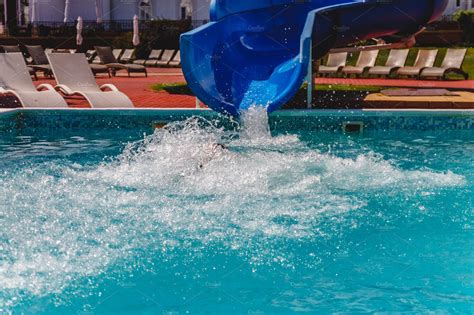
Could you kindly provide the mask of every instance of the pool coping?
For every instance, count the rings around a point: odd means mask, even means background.
[[[429,117],[438,116],[474,116],[474,109],[296,109],[292,110],[280,110],[269,115],[275,118],[282,117],[318,117],[339,116],[343,115],[347,117],[393,116],[425,116]],[[23,113],[62,113],[70,115],[81,115],[85,114],[104,115],[151,115],[154,113],[174,115],[179,115],[186,114],[191,116],[203,114],[207,116],[209,115],[217,117],[219,114],[209,109],[175,108],[139,108],[127,109],[72,108],[56,109],[44,108],[14,108],[12,109],[0,109],[0,117],[9,117],[7,116]]]

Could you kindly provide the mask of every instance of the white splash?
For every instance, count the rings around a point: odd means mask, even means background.
[[[211,123],[200,118],[174,123],[139,142],[129,145],[123,153],[113,161],[94,166],[52,162],[31,165],[18,170],[3,170],[0,176],[0,286],[4,292],[0,296],[0,304],[8,305],[13,297],[24,291],[36,297],[60,292],[74,281],[101,274],[115,264],[125,261],[140,251],[161,252],[183,245],[189,239],[203,245],[217,244],[248,258],[252,262],[272,255],[271,240],[310,238],[322,233],[318,227],[325,216],[340,216],[363,207],[366,203],[365,196],[381,191],[399,194],[432,188],[463,185],[464,177],[449,173],[438,173],[427,170],[408,171],[400,169],[375,155],[361,155],[355,159],[345,159],[311,150],[295,136],[271,137],[265,115],[257,109],[252,109],[243,116],[244,125],[241,134],[214,127]]]
[[[256,141],[263,139],[267,139],[271,138],[267,109],[263,106],[251,106],[248,110],[242,111],[241,116],[242,129],[241,130],[241,138]]]

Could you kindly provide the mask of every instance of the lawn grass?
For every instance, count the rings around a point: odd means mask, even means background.
[[[376,86],[368,86],[370,85],[364,86],[339,84],[335,85],[328,85],[316,84],[314,88],[317,91],[356,91],[367,92],[376,93],[380,92],[383,88],[384,87]]]
[[[337,84],[339,85],[321,85],[319,84],[314,87],[316,91],[356,91],[377,93],[381,91],[383,87],[373,86],[364,86]],[[192,91],[191,91],[186,83],[161,83],[152,85],[151,89],[156,92],[165,91],[170,94],[181,95],[193,95]]]
[[[168,94],[183,95],[189,95],[193,96],[194,94],[193,93],[186,83],[158,83],[160,84],[155,84],[151,86],[151,90],[157,92],[164,91],[170,93]]]

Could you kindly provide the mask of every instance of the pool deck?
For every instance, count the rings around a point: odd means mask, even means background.
[[[182,71],[175,68],[167,69],[149,68],[149,78],[146,78],[140,74],[132,74],[133,78],[128,78],[124,73],[120,73],[117,77],[111,78],[101,74],[97,79],[98,84],[112,83],[129,96],[137,108],[189,108],[196,108],[196,100],[194,96],[171,94],[165,91],[156,92],[151,90],[151,85],[159,83],[184,83],[185,81]],[[361,79],[331,78],[316,78],[316,84],[325,84],[366,85],[373,85],[391,87],[432,88],[443,88],[457,90],[470,91],[474,92],[474,80],[462,81],[427,81],[413,80]],[[369,98],[370,102],[367,103],[367,108],[379,107],[384,109],[388,108],[437,109],[454,109],[458,108],[467,109],[474,109],[474,94],[465,93],[462,103],[462,107],[458,105],[459,98],[452,99],[447,101],[445,98],[432,97],[428,100],[417,97],[409,97],[402,100],[379,98],[375,103],[374,99]],[[76,108],[88,108],[89,106],[87,102],[79,97],[68,97],[66,100],[71,107]],[[37,85],[44,83],[55,84],[53,79],[45,78],[42,78],[34,83]],[[433,101],[433,99],[439,99],[439,101]]]
[[[455,95],[443,96],[387,96],[381,93],[374,93],[367,96],[364,101],[366,105],[365,108],[384,109],[393,109],[397,108],[402,109],[412,108],[415,106],[419,109],[474,109],[474,92],[456,91]]]
[[[386,79],[364,78],[359,79],[343,78],[317,78],[315,81],[316,84],[339,85],[347,85],[370,86],[396,87],[405,88],[428,88],[437,89],[444,88],[442,89],[465,90],[474,92],[474,80],[454,81],[428,80],[402,79]]]

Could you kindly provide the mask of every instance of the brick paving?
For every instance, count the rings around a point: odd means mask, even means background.
[[[151,85],[158,83],[182,83],[186,81],[180,69],[161,69],[151,68],[148,79],[140,74],[132,74],[132,78],[128,78],[125,74],[119,73],[117,77],[109,78],[104,75],[100,75],[97,79],[98,84],[112,83],[131,98],[136,107],[141,108],[195,108],[196,104],[195,98],[191,96],[171,94],[165,91],[155,92],[150,89]],[[331,84],[335,85],[339,84],[352,85],[371,85],[391,87],[435,88],[442,88],[468,90],[474,90],[474,80],[466,81],[425,81],[405,79],[406,80],[380,79],[358,79],[336,78],[316,78],[316,84]],[[68,104],[73,107],[89,107],[88,103],[84,100],[78,97],[68,98],[67,99]],[[41,79],[34,84],[49,83],[54,85],[54,80],[50,79]]]

